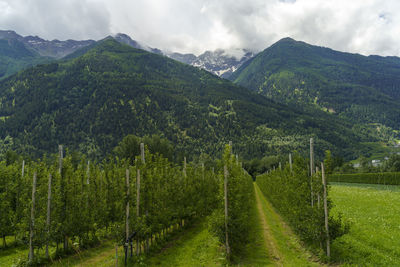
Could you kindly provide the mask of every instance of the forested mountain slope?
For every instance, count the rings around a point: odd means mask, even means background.
[[[235,151],[245,156],[260,156],[270,153],[307,149],[307,141],[310,136],[315,136],[319,145],[320,153],[329,148],[343,155],[351,155],[361,137],[353,133],[349,123],[324,112],[308,113],[274,102],[203,70],[180,63],[166,57],[130,47],[119,43],[113,39],[106,39],[81,56],[67,61],[61,61],[34,67],[0,81],[0,137],[4,138],[9,134],[13,139],[17,150],[34,155],[57,150],[57,144],[63,144],[70,148],[97,156],[107,154],[126,134],[147,135],[158,134],[167,138],[175,144],[178,151],[188,151],[192,154],[203,152],[210,153],[219,152],[228,141],[233,141]]]
[[[19,70],[30,66],[49,61],[49,59],[41,56],[33,51],[26,48],[22,42],[15,40],[0,39],[0,79],[15,73]]]
[[[288,38],[279,41],[247,62],[229,78],[239,85],[247,87],[276,101],[297,106],[303,108],[316,108],[345,117],[357,123],[379,123],[400,130],[400,58],[394,57],[364,56],[357,54],[344,53],[321,47],[311,45]]]

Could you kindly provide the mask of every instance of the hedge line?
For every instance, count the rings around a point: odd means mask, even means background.
[[[336,182],[357,183],[373,184],[396,185],[400,185],[400,172],[387,172],[381,173],[383,172],[379,173],[366,173],[344,174],[333,174],[328,176],[328,181],[331,182]]]

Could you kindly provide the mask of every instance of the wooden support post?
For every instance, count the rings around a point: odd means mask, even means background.
[[[45,254],[46,258],[49,258],[49,250],[48,250],[50,234],[51,215],[51,205],[52,189],[52,176],[53,175],[49,174],[48,186],[47,213],[46,226],[47,230],[46,245]]]
[[[311,200],[311,204],[312,208],[314,206],[313,193],[313,177],[312,179],[314,172],[314,151],[313,142],[313,138],[310,138],[310,184]]]
[[[136,216],[139,217],[140,215],[140,182],[141,184],[140,177],[140,169],[137,169],[137,185],[136,187],[137,191],[136,198],[137,196],[136,205]]]
[[[129,234],[129,211],[130,213],[129,204],[130,191],[129,188],[130,187],[129,180],[129,169],[126,169],[126,189],[127,187],[126,195],[127,199],[126,206],[126,224],[125,228],[126,234],[126,243],[128,242]]]
[[[86,171],[87,177],[86,183],[88,186],[90,182],[89,178],[90,180],[90,160],[88,160],[87,165],[87,173]]]
[[[282,165],[280,161],[279,164],[279,170],[282,170]]]
[[[141,156],[141,160],[144,165],[145,163],[145,148],[144,143],[142,143],[140,144]],[[148,242],[148,238],[146,238],[145,243],[144,250],[146,250],[145,253],[148,249],[149,244]],[[146,211],[145,209],[146,216],[148,215],[147,206],[148,204],[146,200],[145,205],[145,207]]]
[[[59,172],[61,176],[62,174],[63,158],[63,146],[61,145],[59,145]]]
[[[292,159],[292,155],[293,154],[289,153],[289,160],[290,172],[293,173]]]
[[[324,165],[322,162],[321,165],[322,176],[323,190],[323,196],[324,208],[325,222],[326,240],[326,249],[327,257],[330,257],[330,241],[329,230],[328,217],[329,219],[327,200],[327,184],[325,174]]]
[[[317,192],[317,206],[319,210],[320,207],[321,198],[320,195],[320,188]],[[319,168],[317,165],[315,173],[318,175],[319,173]]]
[[[136,215],[138,219],[140,216],[140,169],[137,169],[137,177],[136,184],[137,182],[136,189],[137,190],[136,195],[137,199],[136,200]],[[139,235],[136,240],[136,251],[137,257],[140,253],[140,246]]]
[[[226,252],[229,259],[230,253],[229,239],[228,232],[228,191],[228,178],[229,174],[228,170],[227,165],[224,165],[224,195],[225,213],[225,227],[226,245]]]
[[[314,173],[314,149],[313,138],[310,138],[310,171],[311,177]]]
[[[23,179],[24,175],[25,165],[25,160],[22,161],[22,167],[21,176]]]
[[[63,175],[62,171],[63,167],[63,146],[61,145],[59,145],[59,171],[61,182],[61,190],[63,195],[62,198],[64,202],[63,204],[62,213],[62,219],[65,219],[66,215],[66,204],[64,182],[62,181],[63,179]],[[68,249],[68,239],[66,235],[64,235],[64,251],[67,251]]]
[[[187,176],[186,170],[187,166],[187,162],[186,157],[184,157],[184,161],[183,174],[186,179]]]
[[[37,177],[37,173],[35,172],[33,176],[32,198],[31,213],[30,224],[30,228],[29,247],[29,254],[28,261],[31,262],[33,261],[34,255],[33,240],[34,234],[35,214],[35,199],[36,191]]]
[[[144,148],[144,143],[140,143],[141,157],[142,163],[145,164],[145,148],[144,150],[145,146]]]

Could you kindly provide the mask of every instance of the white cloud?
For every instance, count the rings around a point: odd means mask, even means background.
[[[366,54],[395,55],[400,56],[400,0],[337,0],[333,1],[315,0],[161,0],[18,0],[0,0],[0,28],[14,30],[23,35],[33,34],[49,39],[89,39],[99,39],[113,33],[124,32],[136,39],[153,47],[173,51],[201,53],[205,50],[243,48],[249,48],[256,51],[264,49],[281,38],[289,36],[295,39],[318,45],[325,46],[338,50]]]
[[[108,11],[103,4],[95,0],[0,0],[0,29],[14,30],[18,33],[24,35],[36,35],[48,39],[66,39],[70,38],[81,39],[93,38],[98,39],[104,37],[105,33],[109,32],[109,15]],[[8,7],[3,10],[3,6]]]

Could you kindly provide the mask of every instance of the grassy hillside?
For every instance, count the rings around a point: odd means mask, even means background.
[[[288,38],[285,38],[266,49],[237,70],[230,78],[234,82],[253,90],[279,102],[289,104],[308,109],[315,108],[344,117],[358,123],[379,123],[395,129],[400,129],[400,119],[398,115],[400,111],[400,58],[394,57],[364,56],[356,54],[344,53],[321,47],[314,46]]]
[[[22,152],[33,154],[56,151],[58,144],[63,144],[72,149],[95,155],[103,155],[108,152],[127,134],[145,135],[158,134],[166,137],[174,143],[179,151],[184,151],[214,153],[222,149],[222,144],[233,141],[235,150],[245,156],[259,156],[272,153],[307,149],[307,141],[310,136],[315,136],[321,152],[328,148],[346,155],[351,155],[353,148],[362,138],[352,132],[350,123],[323,112],[311,113],[301,112],[291,107],[277,103],[217,77],[205,71],[175,61],[162,56],[150,53],[121,44],[112,39],[107,39],[79,57],[32,68],[10,77],[0,82],[0,139],[10,135],[14,140],[15,146]]]

